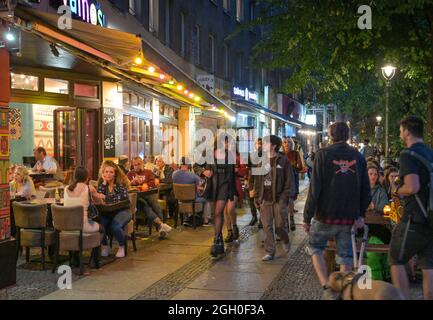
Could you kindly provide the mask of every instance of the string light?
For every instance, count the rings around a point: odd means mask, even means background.
[[[193,99],[197,102],[198,102],[202,99],[201,98],[197,96]]]
[[[141,65],[143,63],[143,59],[139,56],[138,56],[134,59],[134,63],[137,65]]]
[[[152,66],[151,65],[148,69],[148,71],[152,73],[155,72],[155,68]]]
[[[178,85],[177,88],[177,90],[182,91],[183,90],[183,86],[182,85]]]
[[[188,94],[188,90],[184,90],[184,94]]]
[[[174,85],[174,81],[172,80],[170,80],[169,83],[170,85]]]
[[[159,78],[163,80],[164,78],[165,80],[165,75],[164,74],[160,74],[159,77]]]

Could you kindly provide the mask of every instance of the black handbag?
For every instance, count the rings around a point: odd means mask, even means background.
[[[90,202],[88,209],[88,219],[95,221],[98,221],[99,219],[99,211],[97,207],[97,206],[92,203],[92,199],[90,191],[90,189],[88,186],[89,200],[89,204]]]

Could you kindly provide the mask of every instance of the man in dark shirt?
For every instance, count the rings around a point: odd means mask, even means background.
[[[415,195],[418,195],[423,207],[427,208],[430,178],[429,173],[422,163],[411,155],[403,153],[400,157],[400,176],[403,182],[401,186],[394,190],[393,194],[397,196],[404,196],[404,212],[401,219],[395,228],[392,235],[388,259],[391,266],[391,273],[393,284],[400,289],[407,299],[409,299],[409,284],[407,274],[405,269],[405,265],[413,256],[418,255],[417,265],[422,269],[423,275],[423,289],[424,299],[433,300],[433,232],[416,199]],[[423,122],[421,118],[410,116],[403,119],[400,123],[400,136],[409,151],[413,151],[425,158],[433,164],[433,152],[423,141]]]
[[[365,159],[358,151],[347,144],[349,137],[349,128],[345,122],[336,122],[328,128],[333,144],[328,147],[320,149],[316,154],[308,196],[304,211],[304,227],[309,236],[308,252],[312,257],[312,261],[321,284],[324,290],[323,298],[331,298],[332,291],[326,287],[328,276],[327,270],[323,256],[323,251],[326,247],[329,240],[336,238],[337,255],[336,260],[342,272],[352,271],[352,261],[351,230],[353,223],[358,228],[363,228],[365,212],[371,200],[369,181]]]
[[[277,152],[281,146],[282,142],[280,138],[274,135],[271,135],[263,141],[263,153],[266,161],[262,162],[263,171],[261,175],[256,175],[254,181],[254,193],[256,206],[260,209],[262,223],[265,237],[264,243],[266,254],[262,259],[264,261],[269,261],[274,259],[276,249],[276,245],[274,235],[274,222],[275,224],[275,232],[282,241],[283,249],[287,254],[290,249],[290,240],[288,234],[287,217],[288,219],[288,210],[287,206],[291,192],[291,187],[294,180],[293,170],[287,157]]]

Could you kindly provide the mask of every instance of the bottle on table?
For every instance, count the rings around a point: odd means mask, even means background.
[[[60,203],[61,199],[60,198],[60,194],[58,188],[56,188],[55,195],[55,201],[56,203]]]

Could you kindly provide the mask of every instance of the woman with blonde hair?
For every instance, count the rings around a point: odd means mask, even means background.
[[[123,171],[112,161],[104,161],[101,166],[99,173],[99,177],[97,193],[94,197],[105,204],[112,204],[123,201],[128,200],[128,191],[130,183]],[[126,236],[124,236],[123,229],[132,218],[128,203],[125,207],[108,214],[102,214],[100,217],[100,222],[104,228],[104,230],[111,230],[112,234],[119,244],[119,248],[115,256],[122,259],[125,255]],[[105,235],[102,242],[102,256],[108,256],[110,252],[110,248],[108,245],[107,237]]]
[[[18,166],[16,167],[13,175],[13,179],[10,183],[10,192],[13,197],[21,197],[29,200],[36,197],[36,193],[34,185],[28,171],[25,167]]]

